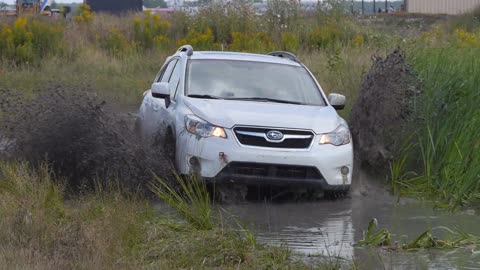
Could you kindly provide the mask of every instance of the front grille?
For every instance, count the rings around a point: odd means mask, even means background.
[[[288,165],[266,164],[261,163],[241,162],[231,162],[222,170],[221,175],[228,175],[233,177],[238,176],[270,177],[285,179],[322,179],[322,176],[316,167],[300,166]]]
[[[305,149],[309,148],[314,138],[314,133],[310,131],[266,128],[242,127],[235,127],[233,130],[238,140],[242,145],[262,147],[276,148],[287,149]],[[269,131],[279,131],[285,136],[284,140],[280,142],[276,142],[268,141],[265,136]],[[302,138],[295,138],[297,137],[304,137]]]

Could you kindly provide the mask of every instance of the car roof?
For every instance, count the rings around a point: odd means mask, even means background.
[[[287,58],[280,57],[268,55],[247,53],[231,52],[202,51],[196,51],[191,55],[190,59],[194,60],[196,59],[225,60],[229,60],[248,61],[270,63],[282,64],[296,66],[301,66],[300,64]]]

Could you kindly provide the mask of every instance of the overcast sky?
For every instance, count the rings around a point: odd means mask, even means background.
[[[84,1],[82,0],[55,0],[55,2],[60,3],[81,3]],[[8,4],[14,4],[15,2],[15,0],[0,0],[0,2],[4,2]],[[374,0],[365,0],[366,2],[370,2]],[[384,0],[377,0],[378,2],[382,2]],[[357,0],[355,1],[359,1],[361,0]]]
[[[60,3],[81,3],[84,1],[82,0],[55,0],[55,2]],[[14,4],[15,2],[15,0],[0,0],[0,2],[3,2],[9,4]]]

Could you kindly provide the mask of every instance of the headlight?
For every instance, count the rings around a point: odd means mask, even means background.
[[[320,138],[320,144],[331,144],[337,146],[344,145],[350,143],[351,137],[350,131],[349,130],[347,126],[343,124],[341,124],[338,128],[331,132],[330,133],[322,134]]]
[[[225,131],[222,127],[218,127],[211,124],[193,115],[186,115],[185,118],[185,127],[188,132],[202,137],[214,137],[225,138],[227,137]]]

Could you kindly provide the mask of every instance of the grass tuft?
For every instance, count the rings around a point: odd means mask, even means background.
[[[210,230],[215,227],[215,223],[213,217],[211,205],[211,198],[209,193],[207,190],[205,182],[194,177],[186,179],[178,175],[175,178],[179,187],[178,191],[166,181],[155,175],[155,180],[150,186],[152,191],[163,201],[178,212],[186,221],[196,228],[202,230]]]

